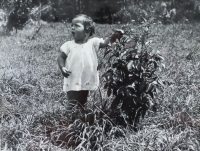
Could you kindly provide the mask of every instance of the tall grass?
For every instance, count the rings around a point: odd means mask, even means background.
[[[0,53],[0,89],[1,93],[0,104],[0,133],[1,137],[0,142],[0,146],[1,150],[17,150],[21,151],[42,150],[66,150],[61,142],[56,142],[54,138],[58,138],[64,136],[64,132],[69,131],[67,120],[66,107],[67,97],[62,91],[63,78],[58,68],[56,60],[59,53],[59,48],[61,44],[70,39],[69,24],[56,23],[44,25],[34,39],[30,41],[30,37],[34,34],[35,26],[27,26],[24,30],[19,32],[17,35],[0,37],[0,44],[1,48]],[[200,67],[199,63],[200,57],[200,26],[197,24],[174,24],[165,26],[160,24],[151,24],[151,34],[149,38],[153,41],[152,46],[153,51],[159,51],[165,58],[165,67],[159,73],[160,77],[165,80],[165,86],[163,90],[158,93],[154,101],[157,103],[157,113],[150,109],[145,117],[140,123],[138,133],[131,130],[113,126],[112,130],[117,129],[123,132],[123,137],[116,137],[116,135],[112,135],[112,131],[106,135],[99,135],[104,137],[97,141],[101,145],[97,150],[119,150],[132,151],[143,150],[147,151],[154,150],[163,151],[178,150],[199,150],[200,105],[199,100],[200,76],[199,72]],[[90,93],[89,99],[87,107],[91,108],[95,102],[100,104],[100,99],[107,100],[106,93],[100,85],[101,97],[99,91]],[[97,31],[96,36],[102,37],[113,28],[120,28],[120,25],[97,25]],[[82,132],[79,139],[84,143],[72,149],[75,150],[87,149],[88,142],[84,138]],[[99,50],[98,55],[101,60],[103,53]],[[88,137],[92,136],[92,131],[84,130],[90,134]],[[92,108],[93,111],[99,112],[97,108]],[[101,73],[105,71],[102,67]],[[99,133],[103,130],[98,129]],[[85,137],[88,134],[84,133]]]

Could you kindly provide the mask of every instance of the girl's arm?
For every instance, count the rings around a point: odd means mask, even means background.
[[[100,43],[100,44],[99,48],[103,48],[108,46],[109,42],[110,42],[111,36],[108,37],[107,36],[103,43]]]
[[[65,68],[65,63],[67,56],[64,52],[61,52],[61,53],[57,60],[58,61],[58,65],[63,75],[63,76],[67,78],[70,74],[71,72],[67,70],[66,66]]]

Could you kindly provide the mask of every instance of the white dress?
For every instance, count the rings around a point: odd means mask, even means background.
[[[75,91],[86,90],[94,90],[98,87],[99,83],[99,75],[97,70],[98,62],[97,58],[96,51],[98,51],[100,43],[104,41],[102,38],[98,38],[96,37],[88,40],[86,43],[82,44],[76,44],[74,40],[66,42],[59,49],[67,55],[65,66],[71,73],[69,77],[64,79],[63,91],[67,92],[71,90]]]

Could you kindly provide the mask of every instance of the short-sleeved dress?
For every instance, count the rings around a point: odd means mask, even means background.
[[[103,42],[103,40],[104,39],[95,37],[88,40],[86,43],[82,44],[76,44],[74,40],[66,42],[59,49],[67,55],[65,66],[71,73],[69,77],[64,79],[63,91],[67,92],[68,91],[92,90],[94,90],[98,87],[99,83],[99,75],[97,70],[98,62],[96,52],[99,48],[100,42]]]

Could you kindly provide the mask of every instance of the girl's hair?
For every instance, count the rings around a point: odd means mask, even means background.
[[[83,18],[83,23],[84,27],[87,32],[90,32],[90,35],[88,36],[92,36],[95,32],[95,24],[92,19],[92,18],[84,14],[81,14],[77,15],[73,18],[83,17],[84,19]]]

